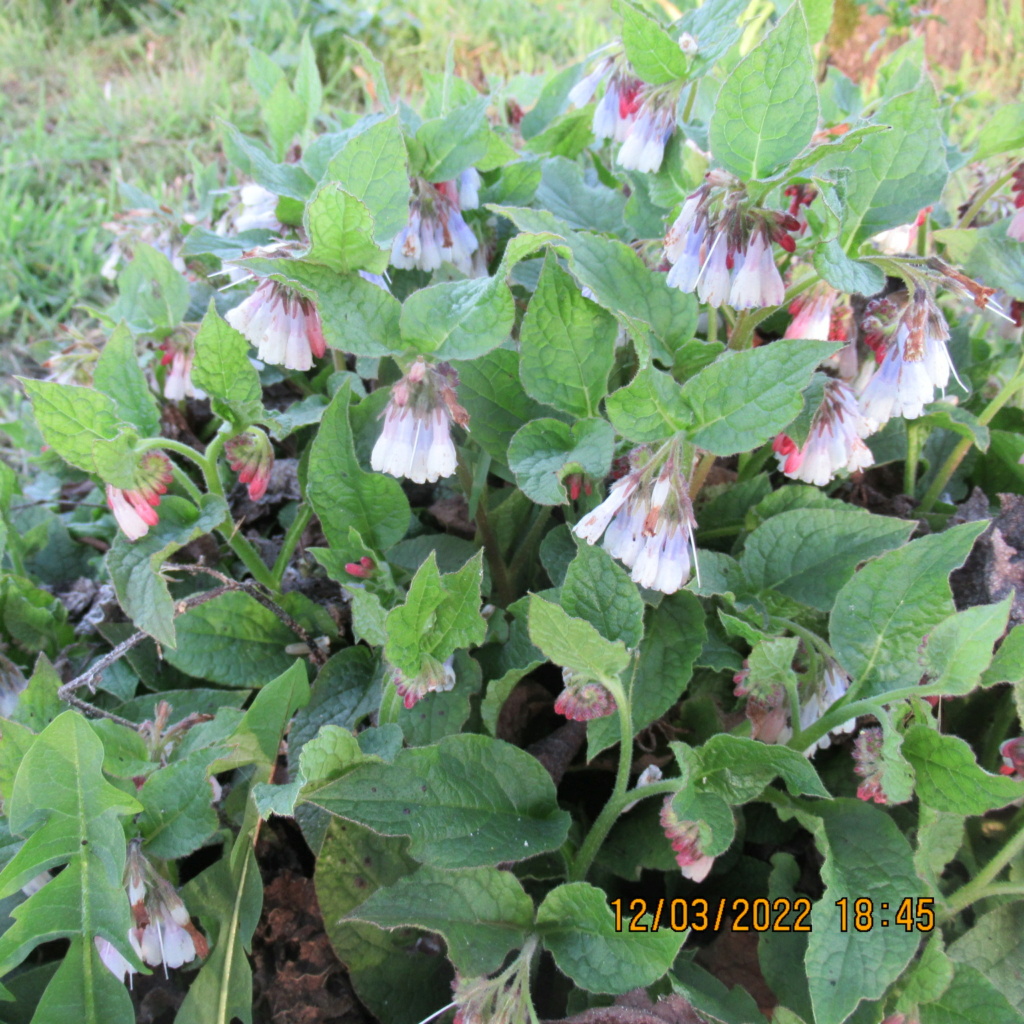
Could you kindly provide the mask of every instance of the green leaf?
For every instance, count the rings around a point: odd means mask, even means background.
[[[727,851],[735,837],[735,817],[728,803],[715,792],[691,788],[674,793],[671,803],[672,809],[681,820],[697,823],[699,833],[699,846],[703,855],[718,856]]]
[[[936,1001],[921,1006],[919,1010],[921,1024],[992,1024],[996,1021],[1012,1021],[1020,1015],[993,982],[973,967],[965,964],[958,964],[952,982],[942,995]]]
[[[521,328],[520,347],[521,380],[527,392],[538,400],[577,417],[593,417],[598,410],[600,401],[607,392],[607,380],[614,361],[614,348],[618,327],[615,318],[595,303],[585,298],[568,273],[561,269],[553,255],[549,252]]]
[[[883,902],[896,909],[904,898],[922,894],[922,884],[915,873],[910,845],[892,818],[876,806],[849,798],[813,806],[821,820],[814,836],[826,860],[820,871],[827,890],[812,910],[814,926],[807,948],[805,963],[816,1024],[842,1024],[862,1000],[878,999],[906,966],[919,944],[919,935],[901,928],[875,926],[868,932],[840,931],[838,899],[849,899],[847,909],[852,915],[854,899],[871,899],[878,914]]]
[[[363,202],[347,191],[337,182],[327,181],[319,186],[305,209],[304,227],[310,239],[310,247],[304,258],[339,272],[363,270],[379,274],[388,266],[389,253],[374,241],[375,227],[373,217]]]
[[[297,164],[277,163],[267,154],[265,147],[242,134],[233,125],[225,123],[225,149],[231,161],[242,172],[251,177],[260,185],[279,196],[288,197],[304,203],[313,191],[316,182]]]
[[[954,974],[954,964],[943,949],[942,934],[934,933],[925,946],[918,961],[912,965],[905,976],[905,985],[900,993],[897,1009],[907,1009],[914,1013],[918,1003],[931,1002],[941,997],[951,982]]]
[[[349,140],[329,163],[324,181],[337,181],[346,192],[364,204],[373,221],[373,238],[379,245],[389,245],[395,236],[408,221],[409,182],[405,144],[396,114],[368,126]]]
[[[247,340],[217,314],[213,299],[196,335],[192,377],[193,383],[217,401],[225,403],[229,417],[246,426],[263,416],[262,389],[258,375],[249,358],[251,349]]]
[[[925,725],[913,725],[903,737],[902,752],[914,768],[916,779],[916,793],[921,802],[939,811],[964,815],[980,815],[1024,797],[1024,782],[1001,775],[991,775],[980,768],[969,745],[959,737],[942,734]]]
[[[1019,1013],[1024,1011],[1024,977],[1019,967],[1024,960],[1024,904],[1017,901],[1000,906],[978,918],[974,927],[959,937],[948,949],[949,956],[953,961],[976,969],[1003,994]]]
[[[660,441],[684,428],[687,422],[686,410],[683,405],[681,388],[671,375],[649,366],[640,371],[629,385],[614,392],[607,398],[606,411],[617,432],[630,441],[641,443]]]
[[[821,168],[845,168],[849,170],[844,206],[843,245],[847,252],[853,251],[865,239],[883,230],[901,225],[913,219],[922,207],[937,202],[948,175],[937,101],[933,87],[926,77],[913,90],[885,100],[874,115],[875,123],[891,125],[892,131],[867,136],[854,152],[837,155],[822,161]]]
[[[201,846],[216,830],[219,824],[217,814],[211,804],[212,796],[207,769],[210,757],[194,755],[184,760],[173,762],[150,775],[137,796],[144,809],[139,821],[147,855],[167,859],[186,856]]]
[[[794,796],[804,795],[828,798],[828,794],[814,769],[805,756],[787,747],[769,745],[750,739],[722,733],[713,737],[697,751],[700,767],[698,774],[703,785],[716,792],[731,804],[740,805],[756,799],[768,784],[777,777],[781,777],[788,791]]]
[[[637,647],[644,636],[644,605],[637,587],[629,578],[627,574],[603,548],[579,542],[577,552],[569,566],[561,591],[562,607],[570,616],[588,621],[609,641],[621,640],[629,649]]]
[[[136,626],[170,649],[177,647],[174,619],[174,605],[161,567],[174,552],[223,523],[229,514],[226,502],[217,495],[202,495],[199,511],[188,500],[174,496],[165,497],[161,502],[159,522],[137,541],[131,543],[119,531],[106,558],[106,565],[122,608]]]
[[[1024,102],[1013,103],[1001,104],[987,111],[984,118],[980,119],[979,130],[974,143],[976,148],[972,159],[980,161],[995,155],[1020,149],[1024,144]]]
[[[1011,297],[1019,299],[1024,297],[1024,246],[1008,240],[1006,232],[1009,221],[1005,220],[976,229],[966,229],[950,228],[935,232],[935,239],[946,247],[948,256],[963,269],[966,274],[990,286],[1006,290]]]
[[[455,364],[460,380],[458,393],[460,401],[469,413],[473,439],[493,458],[504,464],[510,439],[522,425],[543,415],[544,408],[528,396],[519,381],[519,358],[516,352],[508,349],[497,349],[474,361]]]
[[[576,882],[558,886],[547,894],[537,911],[537,928],[560,970],[582,988],[591,992],[617,994],[654,983],[669,969],[685,937],[685,933],[662,928],[658,931],[616,932],[614,913],[603,890],[584,882]],[[649,914],[640,923],[645,929],[652,928]]]
[[[930,691],[944,695],[966,694],[976,686],[992,657],[993,647],[1005,632],[1013,598],[1011,593],[1003,601],[996,604],[971,607],[955,614],[937,625],[929,635],[923,661],[929,680],[927,684]]]
[[[710,150],[721,165],[743,179],[764,178],[799,154],[810,141],[817,126],[818,100],[806,21],[800,3],[793,3],[771,31],[735,68],[719,89],[709,131]]]
[[[569,824],[568,813],[558,810],[554,786],[546,770],[528,753],[503,742],[470,733],[446,737],[435,746],[400,750],[393,765],[368,764],[306,795],[306,800],[338,816],[355,821],[383,835],[411,836],[410,852],[420,861],[444,868],[488,866],[500,861],[517,861],[558,848],[565,839]]]
[[[33,413],[47,445],[68,463],[87,472],[97,472],[93,448],[96,441],[114,439],[122,427],[114,401],[98,390],[53,382],[19,378],[32,403]]]
[[[66,709],[66,705],[57,694],[63,682],[45,654],[40,654],[36,661],[35,667],[26,687],[19,696],[16,704],[8,719],[39,733]],[[6,735],[1,739],[6,742]]]
[[[306,122],[305,106],[282,77],[274,86],[269,95],[265,97],[261,105],[261,113],[274,154],[281,161],[296,135],[303,130]]]
[[[593,184],[586,183],[582,165],[558,155],[542,161],[542,177],[535,195],[535,204],[574,228],[613,233],[622,229],[625,196],[601,183]]]
[[[360,1000],[381,1020],[397,1024],[416,1024],[451,999],[450,972],[446,960],[416,941],[420,933],[410,929],[389,932],[374,925],[353,920],[347,915],[358,912],[359,905],[380,888],[392,886],[416,869],[416,863],[407,855],[408,840],[383,837],[354,823],[334,820],[328,829],[316,867],[315,879],[317,900],[323,912],[327,934],[338,957],[345,964]]]
[[[400,317],[401,339],[416,351],[431,356],[432,360],[463,360],[474,359],[495,349],[508,338],[515,319],[514,303],[508,287],[500,278],[484,278],[443,282],[415,291],[403,304]]]
[[[389,612],[385,624],[386,641],[385,655],[389,663],[408,677],[420,674],[423,655],[430,655],[442,662],[454,654],[457,649],[482,644],[486,633],[486,621],[481,614],[482,549],[457,572],[443,576],[439,573],[433,550],[417,572],[410,586],[405,603]]]
[[[165,255],[146,243],[135,243],[132,248],[132,259],[117,276],[118,298],[104,313],[104,318],[113,324],[123,320],[133,333],[167,332],[182,321],[188,309],[190,300],[188,283]]]
[[[0,893],[5,897],[45,870],[64,864],[64,869],[11,913],[14,922],[0,938],[0,976],[9,973],[39,944],[63,937],[78,940],[94,951],[93,938],[98,935],[113,943],[132,963],[138,962],[127,941],[130,917],[122,885],[126,846],[120,817],[139,812],[139,803],[106,781],[102,773],[103,745],[82,715],[69,710],[54,720],[39,736],[24,755],[5,808],[12,833],[29,837],[0,874]],[[110,994],[108,987],[95,981],[98,959],[73,943],[70,955],[74,965],[67,967],[50,999],[71,998],[81,1019],[99,1023],[107,1017],[99,997]]]
[[[418,173],[431,182],[441,182],[455,179],[461,172],[479,161],[487,154],[489,146],[486,113],[489,98],[481,96],[472,102],[456,109],[446,116],[432,119],[423,123],[416,132],[416,140],[424,149],[424,162]]]
[[[611,641],[606,639],[588,622],[571,616],[558,605],[533,594],[529,596],[529,635],[532,642],[554,663],[595,680],[614,678],[628,665],[630,656],[621,640]]]
[[[842,509],[796,509],[773,516],[761,525],[747,538],[740,563],[747,580],[758,590],[773,589],[821,611],[830,611],[839,590],[853,575],[858,564],[875,555],[906,543],[915,525],[901,520],[874,515],[846,506]]]
[[[96,364],[93,380],[93,386],[112,400],[120,417],[137,428],[145,436],[157,436],[160,431],[160,415],[156,403],[137,358],[134,340],[130,331],[123,323],[112,331]]]
[[[945,402],[932,402],[926,408],[926,413],[915,422],[915,427],[936,428],[946,429],[972,441],[973,445],[983,452],[988,450],[990,442],[990,432],[987,426],[979,422],[978,418],[968,410]]]
[[[824,40],[832,23],[834,0],[801,0],[808,26],[809,41],[812,46]]]
[[[680,396],[685,416],[689,412],[691,441],[700,447],[720,456],[751,450],[771,439],[799,414],[803,404],[801,392],[807,385],[816,366],[837,348],[836,344],[805,340],[782,340],[766,346],[744,351],[728,351],[683,385]]]
[[[825,281],[838,291],[864,295],[873,295],[881,291],[885,283],[885,275],[876,265],[849,257],[836,239],[829,239],[818,245],[814,253],[813,262],[814,268]]]
[[[966,523],[935,535],[925,536],[871,561],[844,585],[837,596],[830,622],[831,642],[839,661],[855,680],[850,692],[860,698],[879,695],[902,687],[913,686],[921,677],[920,646],[928,634],[954,611],[948,578],[951,571],[963,563],[986,523]]]
[[[226,593],[186,612],[176,619],[178,647],[164,651],[167,660],[176,668],[189,675],[231,687],[256,687],[264,685],[287,669],[294,659],[285,652],[285,647],[297,641],[296,635],[270,611],[246,593],[235,591]]]
[[[122,982],[114,976],[100,959],[95,943],[82,937],[75,937],[35,1008],[32,1020],[39,1022],[66,1020],[69,1016],[86,1024],[132,1024],[136,1018],[130,995]],[[14,980],[25,975],[19,973]]]
[[[379,889],[348,915],[350,919],[369,922],[388,929],[405,926],[419,927],[441,934],[446,943],[448,956],[461,975],[471,977],[493,973],[499,969],[508,953],[523,944],[533,925],[533,902],[511,872],[485,867],[445,871],[425,865],[413,874],[404,876],[388,887]]]
[[[683,696],[692,678],[694,665],[707,639],[704,611],[698,599],[690,593],[681,592],[667,597],[651,612],[645,636],[640,645],[635,670],[624,679],[630,706],[633,736],[661,717]],[[616,717],[610,716],[588,723],[588,758],[592,759],[600,752],[620,740],[620,731]],[[564,589],[562,600],[567,601]]]
[[[303,35],[299,49],[299,61],[296,70],[293,85],[295,93],[302,102],[305,114],[305,131],[311,129],[321,107],[323,95],[323,90],[315,53],[307,30]]]
[[[348,380],[336,394],[324,414],[311,450],[309,462],[307,496],[320,520],[329,544],[345,546],[351,526],[378,551],[384,551],[401,539],[408,529],[410,514],[408,502],[398,481],[386,475],[368,472],[360,466],[355,454],[349,416],[350,384]]]
[[[620,0],[617,6],[623,20],[622,37],[627,59],[638,77],[653,85],[662,85],[674,80],[686,78],[689,71],[689,59],[681,50],[677,41],[657,22],[630,0]]]
[[[583,419],[571,426],[552,418],[537,418],[526,424],[516,433],[508,447],[508,463],[521,490],[531,499],[539,504],[550,505],[566,504],[569,500],[562,480],[569,474],[582,473],[601,480],[609,471],[614,453],[615,438],[613,428],[604,419]]]

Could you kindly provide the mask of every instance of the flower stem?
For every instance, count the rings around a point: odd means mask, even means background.
[[[552,506],[542,506],[538,511],[532,524],[526,536],[521,543],[518,551],[509,565],[508,574],[513,585],[519,590],[520,578],[528,563],[534,560],[534,550],[542,535],[552,513]]]
[[[1018,882],[1006,883],[993,883],[996,876],[1024,851],[1024,826],[1022,826],[997,854],[983,867],[973,879],[951,895],[947,902],[947,908],[940,916],[940,921],[948,920],[967,907],[980,900],[994,895],[1017,894],[1024,892],[1024,884]]]
[[[930,511],[973,444],[973,439],[963,438],[957,444],[947,458],[925,493],[917,510],[919,514],[925,514]],[[1024,384],[1024,376],[1021,371],[1024,366],[1024,356],[1015,372],[978,417],[979,424],[987,425]]]
[[[612,694],[615,699],[620,727],[620,754],[613,792],[591,827],[574,861],[569,874],[569,881],[580,881],[584,879],[608,833],[625,805],[631,767],[633,739],[631,707],[624,688],[618,679],[602,678],[601,682]],[[637,671],[638,660],[634,658],[633,673]]]
[[[1013,175],[1015,171],[1011,170],[998,178],[980,193],[957,223],[957,229],[968,228],[975,217],[988,200],[994,196]]]
[[[303,502],[299,507],[294,518],[285,535],[280,551],[272,569],[271,574],[275,583],[275,590],[280,589],[281,581],[296,547],[312,516],[311,507]]]
[[[489,565],[499,604],[507,608],[513,601],[515,597],[504,560],[497,539],[490,526],[486,508],[486,494],[483,494],[477,506],[475,518],[478,533]],[[457,473],[467,501],[470,500],[473,489],[473,477],[460,450],[457,454]]]
[[[812,286],[818,281],[818,277],[809,277],[791,286],[786,292],[781,305],[743,311],[738,318],[729,339],[728,347],[733,350],[743,350],[753,347],[753,334],[756,327],[762,322],[780,309],[787,308],[795,297]]]
[[[701,458],[690,480],[690,495],[691,499],[696,497],[704,483],[707,476],[715,462],[716,456],[711,453],[705,453]]]

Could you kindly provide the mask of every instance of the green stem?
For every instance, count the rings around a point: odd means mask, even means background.
[[[997,179],[980,193],[961,218],[956,228],[965,228],[969,226],[986,202],[993,196],[1012,178],[1014,171],[1012,169]]]
[[[696,98],[699,84],[695,81],[691,86],[683,113],[682,118],[683,124],[688,124]]]
[[[630,702],[619,679],[602,678],[600,682],[611,692],[615,700],[620,726],[620,754],[613,792],[589,831],[573,863],[569,876],[570,881],[584,880],[596,855],[624,806],[629,802],[626,798],[632,761],[632,751],[633,735]],[[638,661],[634,659],[633,670],[635,674]]]
[[[182,469],[172,462],[172,470],[175,480],[188,494],[197,504],[201,501],[202,496],[200,490]]]
[[[748,457],[740,466],[738,473],[738,482],[742,482],[752,478],[762,469],[764,465],[773,455],[773,449],[770,443],[753,452],[747,453]]]
[[[907,453],[904,465],[904,476],[903,485],[904,493],[911,497],[915,494],[917,482],[916,478],[917,468],[927,431],[919,425],[919,421],[908,421],[907,426]]]
[[[553,506],[542,506],[538,511],[534,520],[526,536],[520,545],[508,568],[508,574],[517,592],[520,588],[520,577],[523,573],[528,563],[534,556],[534,550],[549,520],[553,510]]]
[[[479,501],[475,518],[477,528],[491,572],[498,599],[498,603],[507,608],[514,600],[515,594],[512,588],[507,567],[505,563],[496,537],[491,529],[487,513],[486,492]],[[468,503],[473,489],[473,477],[460,450],[457,454],[457,473]]]
[[[941,916],[943,920],[948,920],[967,907],[981,899],[994,895],[1017,894],[1024,891],[1024,884],[1017,882],[998,884],[993,884],[996,877],[1016,857],[1024,851],[1024,825],[1018,831],[1005,845],[978,873],[973,879],[950,896],[947,902],[947,908]]]
[[[690,482],[690,495],[691,499],[696,497],[703,485],[710,470],[714,464],[716,456],[711,453],[705,453],[701,458],[694,472]]]
[[[296,547],[312,516],[312,512],[309,504],[300,504],[295,516],[284,537],[281,549],[271,571],[272,576],[275,582],[275,590],[280,588],[281,581]]]
[[[175,452],[187,458],[200,468],[204,468],[205,461],[204,456],[192,448],[180,442],[160,437],[143,439],[137,446],[137,450],[144,451],[157,448]]]
[[[802,750],[807,748],[835,727],[862,714],[874,714],[878,708],[876,699],[864,699],[828,709],[827,713],[797,736],[792,737],[786,745],[792,748]],[[887,703],[894,702],[898,698],[891,694],[886,697]]]
[[[917,510],[919,514],[925,514],[929,512],[974,443],[970,438],[963,438],[957,444],[945,461],[925,493]],[[979,424],[987,425],[1024,384],[1024,376],[1021,372],[1024,362],[1024,357],[1015,372],[978,417]]]
[[[752,347],[754,329],[762,322],[780,309],[787,308],[795,297],[812,286],[817,282],[818,277],[809,277],[793,285],[786,291],[783,301],[781,305],[743,311],[739,316],[729,339],[728,348],[735,350],[744,350]]]

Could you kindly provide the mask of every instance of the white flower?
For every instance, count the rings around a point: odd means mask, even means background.
[[[750,238],[746,249],[741,256],[737,254],[737,261],[728,301],[731,306],[737,310],[778,305],[784,301],[785,287],[774,260],[771,245],[763,229],[756,229]]]
[[[671,108],[649,103],[645,103],[628,131],[624,142],[617,155],[616,162],[624,168],[647,173],[658,171],[662,163],[665,147],[674,129],[674,113]]]
[[[830,708],[836,702],[846,694],[851,679],[834,660],[829,659],[826,664],[823,678],[820,685],[800,707],[800,728],[803,732],[820,719]],[[854,717],[834,728],[804,750],[805,756],[810,757],[819,749],[827,749],[831,744],[832,738],[840,734],[847,734],[855,731],[857,723]]]
[[[479,200],[478,193],[480,182],[479,174],[471,167],[456,180],[443,182],[433,185],[418,179],[416,186],[416,195],[410,205],[409,223],[394,238],[390,262],[399,269],[419,269],[430,272],[439,268],[442,262],[449,262],[467,276],[474,274],[473,254],[480,248],[478,240],[462,216],[461,208],[474,208]]]
[[[569,102],[577,107],[585,106],[592,98],[599,84],[612,68],[612,59],[606,59],[599,62],[591,72],[577,83],[570,91],[568,95]]]
[[[275,194],[255,183],[247,183],[240,188],[240,203],[234,215],[234,228],[239,233],[255,229],[263,229],[278,233],[283,230],[283,226],[276,216],[276,211],[279,199]]]
[[[729,300],[731,289],[729,262],[729,251],[725,231],[718,230],[697,279],[696,288],[700,301],[716,307],[723,305]]]
[[[825,285],[820,285],[811,290],[809,294],[799,296],[790,304],[789,311],[794,317],[784,333],[784,338],[793,339],[830,340],[832,312],[839,293]]]
[[[1024,207],[1020,207],[1015,213],[1007,228],[1007,237],[1019,242],[1024,242]]]
[[[131,986],[133,975],[138,972],[127,959],[119,952],[115,946],[106,939],[96,936],[94,938],[95,945],[101,960],[106,967],[122,984],[127,976]],[[128,934],[129,941],[138,956],[142,959],[142,951],[135,933],[135,929],[129,929]]]
[[[308,370],[313,366],[313,357],[321,357],[327,352],[319,315],[312,301],[271,279],[263,280],[252,294],[224,316],[227,322],[257,347],[259,360],[295,370]]]

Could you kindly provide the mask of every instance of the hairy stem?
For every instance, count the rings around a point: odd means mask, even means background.
[[[990,199],[1012,178],[1014,172],[1012,168],[1010,171],[999,177],[985,189],[981,191],[958,222],[957,228],[968,228],[985,203]]]
[[[515,599],[507,567],[502,556],[500,547],[489,523],[486,506],[486,492],[479,501],[475,518],[477,529],[491,572],[499,603],[506,608]],[[468,503],[473,490],[473,476],[460,451],[458,452],[457,471],[461,485]]]
[[[1004,846],[977,874],[973,879],[950,896],[947,902],[947,908],[940,916],[940,921],[948,920],[977,901],[995,895],[1024,893],[1024,884],[1019,882],[1005,883],[994,883],[995,878],[1018,856],[1024,852],[1024,824]]]
[[[297,510],[296,514],[283,539],[282,546],[271,572],[274,583],[274,590],[278,592],[285,572],[293,554],[312,516],[312,510],[308,504],[302,503]]]

